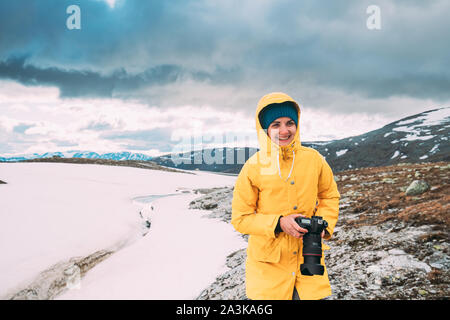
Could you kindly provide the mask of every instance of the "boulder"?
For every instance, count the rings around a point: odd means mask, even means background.
[[[430,188],[427,182],[423,180],[414,180],[408,187],[405,192],[406,195],[409,196],[419,195],[425,192]]]

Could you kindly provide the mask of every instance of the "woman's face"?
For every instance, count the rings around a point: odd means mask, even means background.
[[[272,141],[276,143],[281,146],[285,146],[289,144],[293,141],[297,128],[295,122],[291,118],[287,117],[280,117],[271,123],[268,128],[268,134]]]

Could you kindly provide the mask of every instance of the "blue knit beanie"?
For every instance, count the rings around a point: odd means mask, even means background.
[[[276,103],[270,104],[263,108],[259,114],[260,123],[263,129],[267,129],[274,120],[281,117],[290,117],[295,123],[298,127],[298,112],[294,102],[290,101],[286,101],[281,103]]]

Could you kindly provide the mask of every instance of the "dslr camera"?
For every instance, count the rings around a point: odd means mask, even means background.
[[[309,276],[316,275],[324,275],[324,266],[321,265],[320,262],[322,255],[322,240],[321,235],[322,231],[328,227],[328,222],[319,216],[312,216],[311,218],[297,217],[295,220],[299,226],[309,231],[303,236],[303,247],[302,254],[304,258],[304,263],[300,267],[301,274]]]

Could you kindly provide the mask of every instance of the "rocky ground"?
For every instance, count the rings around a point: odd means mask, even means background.
[[[104,260],[114,253],[113,251],[101,250],[85,257],[75,257],[63,262],[58,263],[43,271],[30,283],[23,285],[23,288],[17,288],[15,292],[1,298],[3,300],[47,300],[52,299],[68,290],[70,288],[79,288],[82,277],[92,268],[97,264]]]
[[[333,294],[327,299],[365,299],[448,299],[450,295],[449,225],[450,221],[450,164],[446,162],[411,164],[403,163],[391,166],[350,170],[339,172],[335,176],[341,196],[339,219],[332,239],[326,242],[332,248],[325,252],[328,271]],[[227,259],[227,265],[230,269],[219,277],[199,295],[198,299],[246,299],[244,282],[246,249],[233,252]],[[230,222],[231,215],[232,188],[206,189],[195,190],[201,196],[190,204],[191,208],[210,210],[208,217]]]

